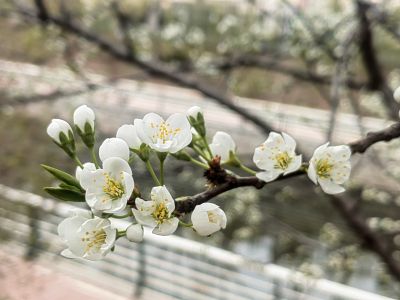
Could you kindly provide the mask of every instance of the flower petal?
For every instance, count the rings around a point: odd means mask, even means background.
[[[150,215],[146,215],[144,214],[140,211],[136,209],[132,209],[132,211],[137,222],[143,225],[148,226],[153,228],[158,225],[157,224],[153,217]]]
[[[103,161],[103,168],[106,172],[111,174],[116,177],[120,177],[121,172],[129,173],[127,174],[132,175],[132,171],[127,161],[123,160],[122,158],[116,157],[110,157]]]
[[[286,175],[288,174],[296,171],[301,167],[302,163],[302,156],[300,155],[298,155],[294,157],[288,167],[284,173],[284,175]]]
[[[179,219],[175,217],[174,218],[168,219],[154,228],[152,232],[155,234],[164,236],[169,235],[175,232],[177,228],[179,223]]]
[[[157,202],[163,202],[166,204],[169,214],[171,214],[175,209],[175,204],[174,200],[165,185],[163,186],[157,186],[152,188],[151,195],[152,200],[156,201]]]
[[[317,160],[323,155],[325,151],[328,147],[329,146],[329,142],[326,143],[318,147],[314,152],[312,158],[315,158]]]
[[[139,149],[142,143],[137,133],[135,125],[127,124],[125,124],[120,127],[117,132],[116,137],[121,139],[125,141],[131,149]]]
[[[258,172],[256,175],[256,177],[265,182],[270,182],[278,178],[281,173],[276,171],[277,170],[271,170],[273,171]]]
[[[307,173],[308,176],[313,183],[317,185],[318,183],[317,176],[314,164],[315,163],[311,162],[310,161]]]
[[[289,135],[283,132],[282,131],[282,135],[286,146],[287,151],[290,152],[294,152],[296,147],[296,143],[294,139]]]
[[[345,188],[335,183],[328,179],[321,179],[321,177],[318,181],[323,191],[328,194],[336,194],[341,193],[345,191]]]
[[[135,203],[136,207],[139,212],[140,213],[145,216],[151,215],[154,211],[156,206],[154,202],[155,201],[146,201],[140,198],[136,198]]]
[[[129,147],[127,143],[123,140],[119,138],[108,138],[103,142],[99,149],[99,155],[100,159],[104,162],[107,159],[111,157],[118,157],[126,161],[130,160],[129,159]]]

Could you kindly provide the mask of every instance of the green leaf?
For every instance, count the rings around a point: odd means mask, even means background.
[[[42,164],[41,166],[47,171],[55,177],[61,181],[65,183],[70,186],[73,186],[77,188],[82,191],[84,191],[83,190],[78,181],[75,177],[67,173],[55,168]]]
[[[75,191],[79,193],[81,193],[84,191],[82,190],[81,190],[74,186],[69,185],[65,183],[60,183],[59,187],[61,188],[70,190]]]
[[[63,188],[51,187],[47,187],[43,189],[47,192],[47,193],[56,198],[64,201],[81,202],[85,202],[85,196],[82,192],[78,192],[73,190]]]

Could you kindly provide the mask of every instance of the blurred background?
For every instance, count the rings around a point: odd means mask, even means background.
[[[308,159],[316,146],[328,141],[335,145],[355,141],[370,131],[382,129],[397,120],[400,106],[392,94],[400,84],[400,3],[396,0],[369,1],[353,0],[105,0],[1,0],[0,5],[0,284],[0,299],[92,299],[357,299],[398,299],[400,276],[400,141],[377,144],[362,155],[354,155],[352,177],[346,193],[337,197],[327,197],[305,177],[273,183],[262,190],[247,188],[231,191],[213,200],[228,213],[228,227],[210,238],[200,238],[188,230],[179,230],[175,236],[162,238],[149,235],[144,244],[137,245],[118,240],[116,251],[103,262],[91,263],[64,259],[59,254],[63,246],[56,234],[56,227],[71,205],[50,199],[41,188],[54,184],[53,179],[40,168],[41,162],[74,173],[74,165],[52,142],[46,134],[46,128],[51,119],[57,117],[72,122],[72,111],[84,103],[95,109],[99,140],[115,135],[117,128],[149,112],[156,112],[164,116],[177,112],[185,113],[194,104],[203,107],[210,138],[216,130],[226,131],[234,136],[241,159],[250,166],[254,148],[265,140],[270,130],[288,132],[298,141],[298,150]],[[191,195],[204,190],[205,182],[201,170],[169,158],[166,168],[166,181],[175,196]],[[143,165],[138,160],[134,165],[134,179],[147,192],[151,183]],[[81,161],[90,159],[82,145],[78,145]]]

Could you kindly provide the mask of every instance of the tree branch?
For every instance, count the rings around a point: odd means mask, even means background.
[[[353,142],[348,144],[350,147],[353,153],[364,153],[368,148],[374,144],[382,141],[387,142],[399,137],[400,137],[400,122],[398,122],[385,129],[378,131],[368,133],[366,137]]]
[[[201,82],[198,78],[189,74],[181,74],[175,70],[164,65],[159,62],[155,63],[140,60],[135,56],[133,56],[114,44],[91,32],[82,27],[75,22],[65,20],[56,16],[48,15],[46,23],[50,23],[63,29],[67,32],[71,33],[95,45],[105,52],[120,60],[136,66],[148,73],[155,76],[161,77],[185,87],[193,89],[199,92],[217,102],[221,105],[239,114],[251,122],[263,132],[267,134],[273,129],[265,121],[249,112],[235,105],[233,97],[215,89],[211,88],[209,84]],[[42,21],[36,14],[28,9],[19,7],[18,12],[25,17],[30,19]]]
[[[329,85],[332,83],[332,79],[330,76],[326,76],[320,75],[315,73],[310,70],[301,70],[301,69],[283,65],[275,59],[269,59],[264,57],[251,55],[241,55],[243,56],[232,57],[225,59],[215,63],[215,67],[221,70],[227,70],[240,67],[252,67],[264,69],[271,71],[276,72],[290,76],[298,80],[315,83],[313,84]],[[347,87],[351,89],[358,90],[366,86],[367,86],[367,83],[355,81],[351,79],[347,79],[343,82]]]
[[[359,20],[359,47],[361,54],[364,67],[367,72],[369,80],[368,86],[372,90],[380,91],[383,95],[383,101],[390,117],[394,119],[398,119],[398,113],[400,108],[400,104],[396,102],[393,96],[393,92],[387,83],[376,54],[373,44],[373,33],[371,29],[371,24],[368,18],[368,14],[371,4],[361,0],[357,0],[357,13]]]
[[[387,245],[384,239],[372,231],[365,222],[363,218],[355,211],[349,201],[333,195],[329,195],[330,202],[334,206],[356,234],[362,242],[364,247],[369,249],[378,254],[385,263],[389,271],[396,279],[400,281],[400,264],[395,261],[390,250]],[[196,195],[187,197],[180,201],[176,201],[176,211],[181,214],[192,212],[197,205],[204,203],[217,196],[230,190],[242,187],[253,187],[259,189],[263,188],[267,184],[254,176],[250,177],[240,177],[228,175],[225,182],[210,189]],[[398,122],[383,130],[368,133],[366,137],[348,144],[353,154],[358,153],[364,153],[368,148],[377,143],[383,141],[387,142],[396,138],[400,137],[400,122]],[[277,180],[284,180],[292,177],[296,177],[305,174],[304,171],[298,171],[278,178]]]
[[[232,175],[227,175],[226,180],[223,184],[218,185],[208,190],[193,196],[186,197],[184,200],[176,202],[176,210],[180,213],[187,213],[192,211],[195,206],[203,203],[227,191],[241,187],[251,186],[259,189],[265,186],[267,184],[254,176],[248,177],[240,177]],[[368,133],[366,137],[350,143],[348,144],[353,154],[358,153],[363,153],[370,147],[376,143],[384,141],[386,142],[394,139],[400,137],[400,122],[398,122],[385,129],[378,131]],[[278,178],[277,180],[282,180],[298,176],[305,173],[301,171],[297,171],[295,172]]]

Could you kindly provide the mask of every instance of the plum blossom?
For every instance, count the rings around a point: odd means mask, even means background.
[[[62,240],[66,243],[68,248],[62,251],[62,255],[69,258],[82,258],[90,260],[99,260],[105,257],[110,252],[114,245],[117,233],[116,229],[112,227],[109,220],[96,217],[92,218],[90,211],[74,211],[72,216],[62,221],[58,227],[58,233]]]
[[[350,164],[351,151],[349,147],[345,145],[337,146],[329,146],[329,142],[316,149],[310,161],[308,171],[308,176],[315,184],[319,184],[324,192],[328,194],[336,194],[345,191],[345,188],[341,186],[348,180],[351,170],[351,162]]]
[[[134,215],[138,223],[154,228],[152,233],[160,235],[169,235],[175,232],[178,226],[179,219],[172,215],[175,209],[175,205],[174,200],[165,186],[152,187],[151,196],[151,200],[147,201],[137,197],[135,201],[136,209],[132,209]]]
[[[201,107],[197,106],[194,106],[188,109],[186,115],[187,113],[187,117],[194,117],[192,118],[197,119],[198,115],[199,114],[203,114],[203,111]]]
[[[138,224],[131,224],[126,230],[126,237],[129,241],[138,243],[143,241],[144,235],[144,233],[142,225]]]
[[[102,162],[111,157],[118,157],[126,161],[130,160],[129,159],[129,147],[127,143],[122,139],[118,138],[108,138],[104,140],[99,149],[99,156]]]
[[[285,175],[293,172],[297,170],[301,167],[302,160],[301,155],[295,155],[296,141],[289,135],[285,133],[279,134],[275,132],[271,132],[265,142],[255,149],[253,160],[257,167],[265,171],[259,172],[255,175],[261,180],[268,182],[273,181],[282,174]]]
[[[185,115],[178,113],[171,115],[166,121],[160,116],[154,113],[146,114],[143,119],[135,119],[134,122],[139,138],[152,149],[161,152],[175,153],[181,150],[190,144],[192,140],[191,126]]]
[[[117,132],[116,137],[121,139],[125,141],[128,145],[130,149],[139,150],[140,146],[141,146],[142,142],[138,136],[135,125],[129,124],[125,124],[120,127]]]
[[[222,209],[220,209],[218,205],[211,203],[205,203],[196,206],[192,213],[191,218],[194,230],[201,236],[208,236],[220,230],[221,229],[225,229],[227,221],[226,215]]]
[[[216,156],[220,156],[221,158],[221,162],[223,163],[227,163],[230,159],[230,152],[235,153],[236,149],[236,145],[234,141],[231,136],[227,133],[222,131],[217,131],[219,132],[216,132],[212,140],[212,142],[209,146],[212,153],[214,157]]]
[[[52,119],[51,123],[48,125],[47,129],[47,133],[56,143],[61,144],[65,143],[66,142],[73,142],[73,134],[71,126],[65,121],[61,119]]]
[[[91,165],[87,165],[83,170],[77,172],[77,178],[86,192],[85,197],[87,203],[94,211],[108,213],[113,213],[122,211],[126,206],[128,200],[133,192],[134,186],[134,181],[132,177],[132,171],[128,163],[124,160],[118,157],[112,157],[103,161],[103,169],[98,169],[93,171]]]
[[[82,105],[75,109],[73,116],[74,124],[78,127],[81,132],[86,132],[85,127],[87,123],[90,127],[92,133],[94,131],[94,127],[95,115],[94,111],[86,105]]]
[[[83,172],[92,172],[96,170],[96,167],[94,163],[92,163],[88,162],[83,164],[83,168],[82,168],[79,166],[77,167],[75,172],[75,176],[79,182]]]

